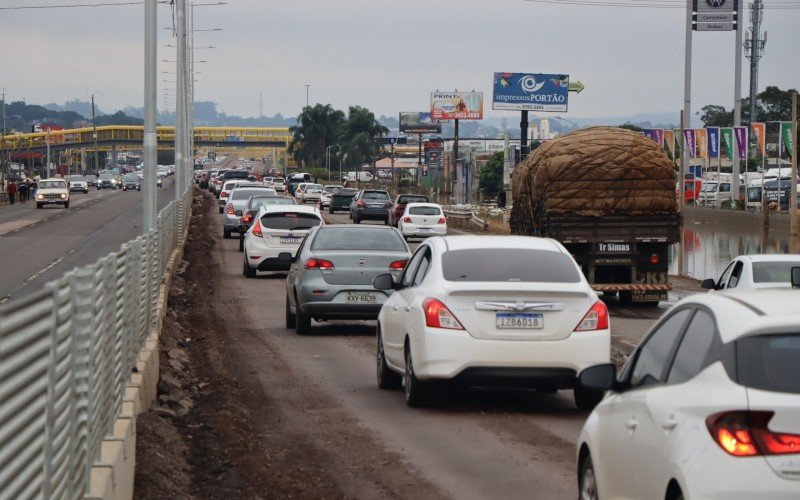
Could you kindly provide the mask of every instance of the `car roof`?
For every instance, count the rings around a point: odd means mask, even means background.
[[[519,248],[537,250],[542,250],[560,252],[564,252],[560,244],[553,239],[529,236],[491,235],[454,235],[456,236],[433,237],[429,239],[432,241],[440,240],[446,246],[448,250],[454,250],[488,248]]]
[[[747,255],[738,256],[744,260],[748,260],[752,263],[761,262],[775,262],[796,261],[800,263],[800,255],[794,254],[751,254]]]
[[[762,331],[784,327],[789,327],[797,331],[800,324],[800,291],[791,289],[766,289],[751,291],[732,291],[722,294],[696,294],[688,297],[679,302],[675,307],[687,304],[697,304],[705,306],[716,312],[719,333],[723,341],[727,342],[755,331]]]

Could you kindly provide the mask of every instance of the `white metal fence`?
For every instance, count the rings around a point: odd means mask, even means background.
[[[159,290],[170,256],[178,244],[190,212],[191,196],[188,189],[182,200],[173,201],[158,213],[156,229],[122,245],[121,249],[88,266],[74,269],[36,293],[0,306],[0,499],[55,498],[79,498],[88,493],[91,467],[98,461],[101,441],[113,434],[113,426],[138,355],[149,333],[156,327]]]

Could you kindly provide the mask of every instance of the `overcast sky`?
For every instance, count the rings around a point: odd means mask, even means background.
[[[377,0],[227,0],[227,6],[196,7],[196,29],[223,28],[218,32],[196,32],[196,46],[214,45],[216,49],[196,51],[196,58],[209,61],[198,65],[197,100],[215,100],[226,113],[257,117],[262,92],[264,114],[297,115],[306,100],[306,84],[310,84],[310,100],[344,109],[349,105],[364,105],[379,114],[428,109],[430,90],[482,90],[486,92],[485,109],[493,116],[517,117],[514,112],[489,112],[492,76],[494,71],[524,71],[567,74],[587,85],[580,95],[571,94],[567,117],[595,117],[664,112],[678,114],[683,101],[684,10],[679,8],[640,9],[560,5],[514,0],[408,0],[392,2]],[[35,10],[0,10],[0,39],[3,49],[0,86],[5,87],[8,101],[25,98],[28,103],[62,102],[94,93],[99,106],[106,111],[143,103],[143,5],[118,7]],[[693,110],[710,103],[733,106],[734,32],[694,34]],[[764,27],[770,34],[760,71],[759,89],[768,84],[786,88],[800,86],[800,66],[797,54],[800,10],[768,9],[775,1],[766,0]],[[95,3],[101,0],[0,0],[0,6]],[[163,45],[174,41],[169,30],[159,29],[159,59],[174,59],[174,50]],[[173,94],[173,75],[159,74],[159,108],[164,109],[164,94]],[[171,26],[171,7],[159,5],[159,27]],[[744,59],[743,95],[748,87],[747,59]],[[160,63],[159,71],[174,71],[174,64]],[[672,5],[675,0],[649,0]]]

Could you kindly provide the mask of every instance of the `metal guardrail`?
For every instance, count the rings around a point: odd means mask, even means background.
[[[0,498],[80,498],[89,492],[91,468],[99,459],[101,441],[113,435],[113,425],[125,393],[126,384],[135,366],[138,354],[150,332],[157,327],[159,289],[171,255],[188,220],[189,210],[184,210],[184,203],[192,203],[188,189],[181,200],[173,201],[158,213],[157,228],[122,245],[121,249],[90,265],[74,269],[36,293],[0,306]]]
[[[465,221],[466,224],[473,224],[483,231],[487,231],[488,225],[486,221],[475,214],[475,212],[470,209],[462,209],[458,207],[443,207],[443,213],[448,220],[452,219],[461,221]]]

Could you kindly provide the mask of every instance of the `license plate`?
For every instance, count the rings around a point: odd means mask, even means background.
[[[356,303],[373,304],[377,302],[377,296],[375,293],[367,292],[347,292],[347,303]]]
[[[543,329],[543,313],[506,313],[498,312],[496,315],[496,327],[499,329]]]
[[[294,237],[280,237],[280,242],[284,244],[299,244],[301,240],[300,238]]]
[[[425,226],[421,226],[420,225],[419,230],[424,231],[430,231],[434,229],[431,227]]]

